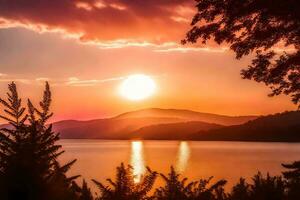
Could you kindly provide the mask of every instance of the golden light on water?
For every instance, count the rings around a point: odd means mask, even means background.
[[[177,157],[176,170],[179,172],[184,172],[186,169],[188,165],[188,163],[190,156],[190,148],[188,142],[184,141],[181,141],[179,145],[179,148]]]
[[[138,183],[139,182],[140,182],[142,176],[145,172],[144,152],[143,149],[143,142],[139,141],[132,141],[131,144],[131,165],[133,168],[134,182]]]

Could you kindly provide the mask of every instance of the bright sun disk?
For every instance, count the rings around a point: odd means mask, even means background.
[[[155,92],[156,86],[154,80],[150,77],[146,75],[140,74],[134,74],[136,75],[131,75],[126,78],[122,83],[120,87],[120,92],[122,96],[130,100],[134,100],[135,101],[141,100],[151,96]]]

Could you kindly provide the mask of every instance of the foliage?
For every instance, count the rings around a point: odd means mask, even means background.
[[[110,179],[106,179],[111,186],[106,186],[96,180],[92,180],[97,186],[102,194],[96,199],[101,200],[145,200],[150,198],[147,195],[152,188],[157,176],[156,172],[150,170],[150,168],[147,168],[147,173],[141,178],[140,182],[136,183],[134,181],[133,169],[129,164],[126,168],[123,163],[117,168],[116,179],[114,182]]]
[[[259,173],[253,177],[253,183],[250,187],[250,193],[251,199],[260,200],[260,199],[265,200],[280,200],[284,199],[284,195],[285,195],[284,191],[285,187],[284,186],[284,182],[281,177],[273,176],[275,177],[270,176],[269,174],[264,178],[261,173]]]
[[[285,183],[281,177],[266,175],[266,177],[263,177],[261,173],[257,173],[252,179],[252,184],[247,183],[242,177],[239,182],[239,183],[234,186],[230,194],[229,195],[229,199],[232,200],[282,200],[286,199],[285,187]]]
[[[219,44],[224,43],[229,44],[231,49],[236,53],[236,58],[238,59],[255,51],[257,55],[249,67],[241,72],[243,78],[248,79],[253,79],[258,82],[262,82],[269,86],[272,90],[271,96],[278,95],[282,93],[292,96],[292,101],[297,104],[300,100],[300,5],[298,0],[242,0],[197,0],[197,11],[191,23],[192,27],[182,44],[189,42],[194,43],[200,40],[203,44],[212,39]],[[284,52],[277,49],[287,47],[291,50]]]
[[[240,178],[239,182],[234,186],[233,187],[230,196],[230,200],[251,200],[250,195],[250,186],[246,181],[244,178]]]
[[[300,199],[300,161],[297,161],[291,164],[283,164],[283,165],[288,171],[283,172],[283,175],[286,180],[287,194],[287,199],[291,200],[296,199]]]
[[[62,166],[58,163],[57,159],[63,152],[60,145],[55,144],[59,139],[59,134],[52,131],[52,126],[46,124],[48,119],[53,115],[49,111],[51,100],[51,91],[47,82],[42,101],[40,103],[40,108],[36,108],[28,99],[28,114],[25,114],[25,107],[22,106],[22,102],[18,94],[16,85],[13,81],[8,87],[7,100],[0,99],[0,103],[4,106],[4,111],[7,115],[5,116],[1,115],[0,117],[8,121],[12,128],[3,128],[0,132],[0,189],[4,199],[27,199],[38,200],[42,199],[46,200],[55,199],[60,200],[74,199],[75,193],[71,190],[74,180],[78,176],[67,177],[66,173],[75,162],[74,160]]]
[[[230,192],[226,192],[224,188],[226,181],[221,179],[211,184],[212,177],[205,179],[201,179],[197,181],[188,182],[188,178],[180,178],[181,175],[176,172],[172,166],[168,175],[160,174],[160,178],[165,182],[162,186],[156,188],[152,196],[147,196],[144,192],[142,196],[137,192],[130,166],[126,167],[122,164],[117,169],[117,178],[116,182],[112,182],[109,178],[108,181],[112,187],[102,185],[101,183],[94,181],[99,188],[102,194],[97,197],[97,200],[117,200],[121,199],[126,200],[132,199],[141,200],[145,199],[158,200],[298,200],[299,198],[299,172],[299,161],[289,165],[283,165],[292,170],[282,173],[284,174],[284,178],[280,176],[272,176],[268,174],[264,176],[260,173],[258,173],[252,177],[251,183],[249,183],[242,177],[237,184],[233,186]],[[147,191],[152,190],[154,180],[149,185],[148,183]]]
[[[214,184],[210,186],[208,186],[212,178],[206,179],[202,179],[199,181],[187,183],[187,178],[180,179],[180,174],[176,173],[176,172],[172,166],[170,172],[166,177],[164,174],[160,174],[165,183],[165,185],[156,189],[154,196],[154,200],[180,200],[184,199],[189,200],[222,200],[226,199],[226,195],[223,187],[226,183],[226,180],[221,180]]]
[[[79,200],[93,200],[93,198],[90,188],[88,186],[86,181],[84,179],[82,185],[82,187],[78,189],[80,189],[80,193]]]

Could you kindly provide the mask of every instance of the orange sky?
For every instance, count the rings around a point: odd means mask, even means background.
[[[25,2],[18,0],[0,2],[0,80],[1,96],[5,95],[5,89],[8,81],[13,80],[17,81],[22,96],[29,96],[35,100],[42,95],[42,81],[48,79],[53,89],[55,120],[64,119],[87,119],[111,116],[123,112],[147,107],[178,108],[231,115],[264,114],[296,109],[288,97],[283,96],[272,98],[266,96],[271,91],[262,84],[240,78],[240,70],[248,65],[251,60],[251,56],[236,61],[233,52],[213,44],[205,46],[196,45],[187,47],[179,44],[189,26],[189,21],[193,14],[194,1],[184,0],[162,0],[159,5],[155,0],[143,1],[126,0],[96,1],[92,0],[82,1],[67,0],[55,1],[45,1],[29,0]],[[156,81],[158,89],[154,96],[139,102],[133,102],[122,98],[118,92],[118,88],[123,78],[136,73],[148,74]]]

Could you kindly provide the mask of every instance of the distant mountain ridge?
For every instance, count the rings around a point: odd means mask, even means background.
[[[206,130],[220,127],[222,125],[230,125],[241,124],[250,120],[257,118],[257,116],[236,116],[236,117],[221,115],[206,113],[202,113],[188,110],[170,109],[151,108],[124,113],[115,117],[104,119],[100,119],[85,121],[69,120],[61,121],[53,123],[53,129],[61,133],[61,138],[83,138],[90,139],[94,138],[103,139],[129,139],[139,137],[137,131],[143,128],[155,125],[160,125],[161,128],[165,124],[171,124],[163,128],[164,129],[171,127],[175,131],[180,132],[183,134],[190,134],[195,133],[201,130]],[[196,123],[180,124],[186,122],[198,122]],[[186,132],[182,132],[184,126],[185,128]]]
[[[217,129],[223,127],[225,127],[221,125],[208,123],[204,122],[194,121],[190,121],[186,122],[173,123],[165,124],[157,124],[143,127],[134,132],[133,133],[133,138],[140,139],[165,140],[183,140],[191,138],[195,134],[199,132],[200,131],[204,131]]]
[[[202,130],[190,137],[195,140],[203,140],[234,141],[256,141],[289,142],[300,142],[300,111],[291,111],[289,112],[278,113],[273,115],[263,116],[251,121],[241,125],[230,126],[212,130]]]
[[[244,123],[250,120],[256,119],[259,116],[231,116],[223,115],[208,113],[198,112],[189,110],[173,109],[172,109],[150,108],[149,109],[145,109],[124,113],[115,117],[117,119],[126,118],[147,117],[160,117],[179,118],[183,120],[184,121],[200,121],[209,123],[213,123],[223,125],[236,125]]]
[[[300,142],[300,111],[293,111],[264,116],[238,116],[236,117],[197,112],[186,110],[152,108],[125,113],[111,118],[90,120],[86,121],[74,120],[64,120],[53,123],[53,130],[61,133],[61,138],[78,139],[137,139],[191,140],[216,141],[256,141],[289,142]],[[8,127],[7,123],[6,125],[0,125],[0,128]]]
[[[113,118],[107,119],[102,119],[86,121],[76,121],[78,122],[70,121],[57,122],[53,123],[53,130],[61,133],[61,138],[69,138],[92,139],[128,139],[131,137],[131,133],[136,130],[142,127],[160,123],[160,124],[169,123],[174,123],[181,122],[181,120],[174,118],[153,118],[147,117],[149,118],[140,118],[118,119]]]

